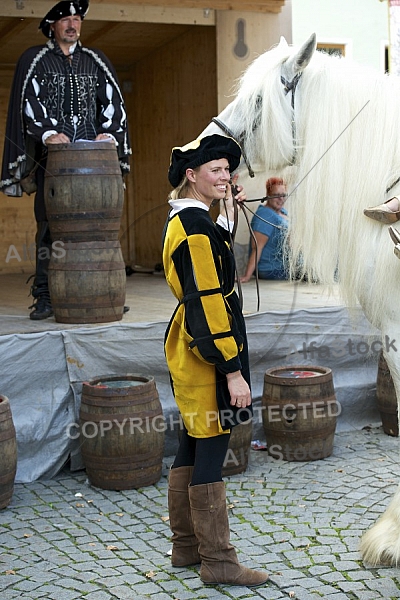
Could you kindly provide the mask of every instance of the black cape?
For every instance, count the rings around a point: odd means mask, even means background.
[[[35,46],[28,49],[21,55],[16,67],[10,95],[5,135],[0,185],[0,190],[10,196],[20,197],[25,191],[21,185],[21,180],[25,179],[34,169],[40,160],[46,153],[46,148],[28,135],[23,115],[26,86],[30,76],[38,62],[50,51],[54,48],[54,42],[50,40],[45,45]],[[99,50],[85,48],[78,42],[81,50],[90,55],[102,71],[110,77],[114,86],[122,98],[115,69],[106,56]],[[123,174],[129,172],[129,156],[131,152],[129,141],[128,132],[126,131],[123,144],[119,144],[117,148],[122,172]]]

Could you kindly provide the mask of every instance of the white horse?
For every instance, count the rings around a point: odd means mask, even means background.
[[[396,181],[400,176],[400,79],[342,59],[315,51],[317,38],[313,35],[297,52],[283,41],[275,48],[259,56],[249,67],[241,78],[235,98],[218,117],[219,126],[213,121],[200,136],[221,132],[222,123],[226,126],[225,133],[240,141],[248,162],[256,172],[280,171],[294,188],[290,201],[290,225],[291,265],[297,265],[300,256],[309,281],[316,280],[329,285],[338,280],[346,304],[350,307],[359,303],[369,321],[381,331],[384,355],[392,375],[398,400],[400,397],[400,313],[397,309],[397,299],[400,293],[400,263],[393,252],[394,248],[387,227],[363,215],[363,209],[383,202],[396,194]],[[396,565],[400,563],[400,487],[387,510],[361,540],[361,553],[365,562],[372,565],[383,564]]]

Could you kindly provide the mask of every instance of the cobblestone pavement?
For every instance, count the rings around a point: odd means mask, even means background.
[[[171,566],[168,554],[170,533],[167,515],[167,472],[173,458],[164,459],[162,476],[158,484],[137,490],[118,492],[94,489],[87,482],[85,472],[72,473],[64,471],[52,480],[25,484],[16,484],[11,504],[0,513],[0,600],[19,598],[53,600],[73,600],[144,599],[167,600],[246,598],[316,600],[322,598],[336,600],[400,599],[400,569],[392,568],[367,569],[363,566],[358,551],[359,537],[383,511],[395,490],[399,479],[398,439],[387,436],[379,427],[367,430],[336,434],[332,457],[312,462],[286,462],[273,460],[266,452],[251,450],[248,471],[226,479],[232,539],[244,564],[266,569],[270,575],[268,585],[252,590],[246,587],[204,586],[198,576],[198,568],[177,569]]]

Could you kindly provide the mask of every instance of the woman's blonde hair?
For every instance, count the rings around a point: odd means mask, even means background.
[[[179,185],[171,191],[168,197],[168,199],[175,200],[187,197],[187,193],[190,186],[190,183],[185,173]],[[196,167],[191,170],[195,171],[198,171],[200,167]]]
[[[189,187],[189,182],[186,175],[185,175],[178,186],[171,191],[168,197],[168,199],[177,200],[175,199],[185,198],[187,195],[187,191]]]

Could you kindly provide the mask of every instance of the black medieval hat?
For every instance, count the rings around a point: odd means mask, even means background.
[[[39,30],[41,30],[46,37],[50,38],[50,25],[55,22],[65,17],[78,14],[83,20],[88,11],[89,0],[62,0],[54,6],[51,9],[42,20],[39,25]]]
[[[234,171],[239,165],[241,156],[241,150],[238,144],[233,138],[222,136],[217,134],[213,134],[189,143],[182,147],[175,147],[172,149],[170,165],[168,175],[169,182],[175,188],[180,184],[188,168],[195,168],[210,161],[225,158],[228,160],[230,171]]]

